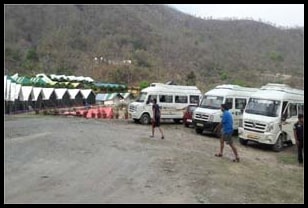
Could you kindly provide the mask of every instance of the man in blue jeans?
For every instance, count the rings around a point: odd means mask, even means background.
[[[221,109],[223,113],[221,123],[215,128],[222,128],[222,135],[220,141],[220,152],[214,155],[217,157],[221,157],[223,156],[224,142],[226,142],[231,147],[233,152],[235,156],[235,160],[234,158],[233,162],[239,162],[240,160],[236,147],[234,145],[232,137],[233,131],[233,120],[232,115],[228,110],[228,108],[226,104],[222,104],[221,107]]]

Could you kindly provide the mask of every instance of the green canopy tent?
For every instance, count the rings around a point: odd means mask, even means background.
[[[30,80],[33,86],[34,85],[36,87],[43,87],[47,85],[47,84],[42,78],[38,77],[32,77],[34,78],[30,78]]]

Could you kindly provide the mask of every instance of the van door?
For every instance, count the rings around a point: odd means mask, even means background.
[[[247,100],[248,98],[241,97],[237,97],[235,98],[234,113],[233,115],[234,119],[234,127],[236,130],[239,126],[240,122],[242,122],[243,112],[246,105]]]
[[[297,119],[298,111],[298,107],[299,103],[291,102],[289,102],[286,107],[282,115],[282,126],[281,124],[282,131],[286,132],[287,134],[287,141],[291,141],[293,145],[294,144],[296,143],[295,140],[293,131],[293,127],[296,122],[297,122],[298,118]]]
[[[160,107],[161,111],[161,117],[162,119],[166,119],[173,118],[173,115],[175,111],[175,107],[173,101],[173,95],[167,94],[159,94],[159,101],[158,103]]]
[[[226,97],[225,102],[225,103],[227,106],[229,110],[232,115],[233,119],[233,128],[236,129],[238,128],[239,123],[238,116],[236,115],[233,103],[234,98],[230,97]]]

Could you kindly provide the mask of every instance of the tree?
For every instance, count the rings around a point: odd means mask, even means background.
[[[139,86],[141,90],[145,88],[150,86],[150,83],[147,81],[141,81],[139,85]]]
[[[196,85],[196,76],[194,72],[195,71],[191,71],[188,75],[187,73],[186,80],[186,84],[188,85],[192,85],[190,86]]]

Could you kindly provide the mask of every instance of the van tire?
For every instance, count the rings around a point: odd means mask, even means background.
[[[195,128],[196,133],[198,134],[202,134],[203,130],[204,129],[199,128]]]
[[[181,123],[181,119],[173,119],[173,120],[176,124],[180,124]]]
[[[280,152],[282,150],[283,146],[283,141],[282,136],[283,138],[282,134],[280,134],[276,142],[272,147],[273,151],[278,152]]]
[[[141,124],[148,125],[146,124],[150,124],[151,120],[150,116],[148,115],[150,114],[145,113],[141,116],[140,120]]]
[[[246,145],[248,144],[248,140],[247,140],[240,138],[239,137],[240,144],[247,146]]]

